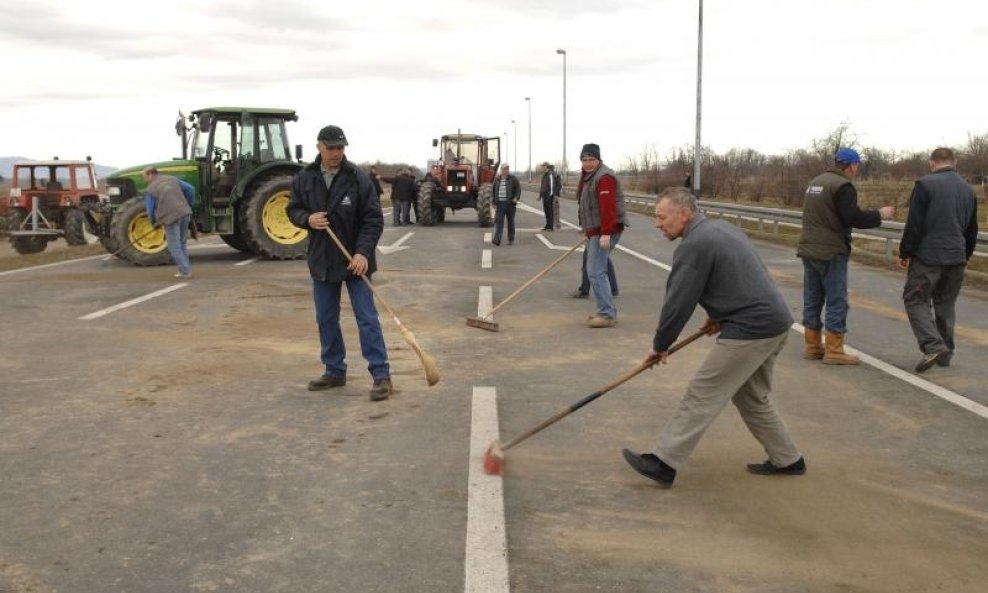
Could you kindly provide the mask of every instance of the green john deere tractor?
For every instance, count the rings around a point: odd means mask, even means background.
[[[294,174],[303,167],[301,145],[296,146],[293,161],[285,123],[298,120],[294,110],[267,108],[213,107],[194,111],[187,118],[180,113],[175,129],[182,139],[182,158],[119,169],[106,178],[109,202],[87,215],[103,246],[110,252],[137,265],[159,265],[171,262],[163,229],[152,227],[145,209],[144,192],[146,185],[142,172],[148,167],[156,167],[159,173],[174,175],[197,188],[192,223],[196,232],[216,233],[230,246],[240,251],[270,259],[299,259],[305,257],[308,232],[293,225],[285,214]]]

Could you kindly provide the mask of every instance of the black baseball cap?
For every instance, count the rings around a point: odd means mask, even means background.
[[[338,147],[347,146],[348,142],[344,133],[340,127],[334,125],[330,125],[321,129],[317,137],[317,141],[328,147]]]

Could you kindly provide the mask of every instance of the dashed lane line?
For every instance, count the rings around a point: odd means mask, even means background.
[[[179,283],[165,288],[110,307],[79,317],[78,320],[91,320],[99,318],[120,310],[136,305],[180,289],[189,285],[186,283]]]
[[[503,483],[501,476],[486,475],[483,470],[484,455],[489,445],[499,438],[496,388],[473,386],[468,483],[468,498],[465,557],[465,593],[506,593],[510,591],[504,512]]]

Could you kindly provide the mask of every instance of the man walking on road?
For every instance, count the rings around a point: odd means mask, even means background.
[[[804,359],[822,359],[826,365],[858,365],[858,357],[844,353],[844,339],[847,331],[846,320],[849,307],[847,293],[848,262],[851,250],[851,228],[867,229],[880,226],[882,219],[890,219],[894,214],[894,207],[886,206],[876,210],[861,210],[858,205],[857,193],[852,181],[857,176],[861,161],[858,153],[850,148],[842,148],[835,153],[835,166],[812,180],[805,193],[801,233],[798,241],[797,254],[802,260],[804,269],[803,306],[802,324],[805,328],[805,344]],[[821,339],[821,331],[825,328],[825,346]],[[825,325],[820,318],[825,306]]]
[[[311,275],[324,374],[308,384],[309,391],[320,391],[345,386],[347,379],[346,350],[340,325],[340,303],[342,287],[345,283],[357,324],[361,348],[373,381],[370,397],[373,401],[387,399],[393,391],[388,356],[372,291],[362,277],[370,277],[376,270],[375,249],[383,231],[383,212],[372,182],[367,174],[347,160],[344,153],[348,142],[341,128],[332,125],[322,128],[317,137],[318,158],[295,175],[286,212],[292,223],[310,231],[307,258]],[[352,256],[352,262],[336,245],[326,229],[331,229]]]
[[[956,300],[960,291],[967,262],[973,254],[977,239],[977,199],[972,188],[956,171],[956,157],[952,149],[940,147],[933,151],[929,160],[930,173],[916,181],[910,199],[909,210],[900,245],[900,267],[908,271],[903,294],[905,309],[923,357],[914,369],[923,373],[934,365],[949,366],[955,347],[953,336]]]
[[[579,204],[579,219],[583,233],[588,239],[586,248],[587,258],[587,274],[596,300],[597,312],[587,320],[590,328],[609,328],[617,324],[617,310],[614,302],[613,293],[607,274],[610,253],[617,245],[626,222],[624,196],[620,183],[613,171],[600,161],[600,149],[597,144],[589,143],[583,146],[581,153],[582,174],[577,189]]]
[[[161,175],[155,167],[149,167],[143,170],[143,176],[147,184],[145,199],[145,206],[151,226],[163,225],[166,238],[167,248],[178,269],[175,278],[188,279],[192,277],[187,247],[187,242],[192,212],[191,206],[194,202],[195,188],[190,184],[171,175]]]
[[[666,363],[669,351],[699,303],[709,315],[703,327],[709,335],[721,334],[692,380],[677,411],[664,427],[653,450],[639,455],[624,448],[623,455],[633,469],[668,489],[706,430],[729,401],[733,402],[750,432],[763,445],[769,460],[746,466],[749,472],[762,475],[799,475],[805,472],[805,463],[769,397],[775,360],[784,347],[792,320],[787,305],[759,256],[743,232],[724,222],[708,220],[698,210],[696,199],[687,188],[670,187],[658,195],[655,226],[670,240],[683,239],[674,253],[661,314],[651,350],[642,364]]]
[[[500,175],[494,179],[492,191],[496,205],[496,212],[495,231],[491,242],[496,246],[500,246],[505,223],[507,218],[507,228],[508,244],[513,245],[515,237],[515,215],[518,202],[521,196],[521,189],[519,180],[510,173],[509,165],[505,164],[501,166]]]
[[[546,221],[545,225],[542,230],[550,231],[554,231],[554,208],[559,196],[560,190],[560,181],[559,176],[555,173],[553,164],[546,162],[542,164],[543,172],[539,195],[543,202],[543,208]]]

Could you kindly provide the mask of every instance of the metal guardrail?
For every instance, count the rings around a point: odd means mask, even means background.
[[[759,232],[765,232],[765,223],[771,223],[773,236],[778,236],[780,226],[801,228],[802,212],[777,208],[748,206],[737,204],[704,200],[700,200],[699,205],[702,211],[715,213],[724,218],[731,216],[735,218],[735,224],[739,225],[742,220],[757,222]],[[882,221],[881,226],[873,229],[855,229],[851,237],[885,242],[885,260],[891,262],[896,260],[894,245],[900,241],[905,224],[893,221]],[[625,198],[627,202],[654,207],[656,196],[625,191]],[[975,256],[988,257],[988,233],[979,231]]]

